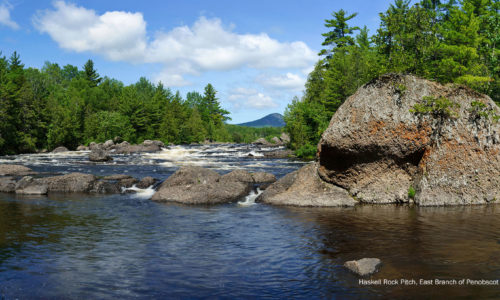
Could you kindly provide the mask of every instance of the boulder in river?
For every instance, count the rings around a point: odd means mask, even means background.
[[[377,272],[381,264],[381,260],[377,258],[361,258],[363,259],[350,261],[345,262],[344,267],[345,267],[354,273],[361,276],[366,276],[374,273]]]
[[[16,183],[15,189],[15,193],[17,194],[40,195],[42,195],[47,194],[48,190],[48,184],[42,180],[40,179],[36,179],[30,176],[24,176],[23,178]]]
[[[347,191],[341,188],[323,181],[318,175],[316,169],[317,163],[311,163],[298,170],[288,174],[267,188],[255,201],[277,205],[308,206],[352,206],[357,203],[348,193]]]
[[[39,179],[48,185],[48,191],[51,192],[82,193],[90,192],[93,186],[97,179],[95,175],[80,173],[69,173],[71,174],[41,178]]]
[[[66,147],[62,146],[60,146],[52,150],[52,153],[65,152],[69,151]]]
[[[152,177],[148,176],[143,178],[136,184],[137,188],[144,189],[148,188],[148,187],[152,186],[156,183],[156,179]]]
[[[89,149],[89,147],[83,145],[79,145],[81,146],[78,146],[76,150],[79,151],[88,151]]]
[[[111,149],[112,146],[114,146],[114,144],[113,140],[108,140],[103,143],[103,148],[107,150]]]
[[[214,171],[194,166],[186,166],[181,168],[163,182],[156,193],[152,197],[152,201],[169,202],[177,202],[187,204],[213,204],[233,202],[247,195],[251,189],[251,185],[247,182],[241,182],[235,177],[233,181],[220,181],[221,175]]]
[[[0,176],[18,176],[33,175],[37,173],[33,171],[33,170],[27,167],[20,165],[4,164],[0,164]]]
[[[328,189],[323,194],[318,188],[320,184],[329,183],[338,191],[343,190],[362,203],[401,203],[414,202],[421,206],[444,205],[460,205],[492,203],[500,200],[500,109],[489,97],[460,86],[446,86],[410,75],[387,74],[361,87],[341,105],[332,118],[318,145],[318,163],[313,167],[307,166],[297,172],[297,178],[304,173],[303,182],[294,189],[295,181],[290,188],[280,189],[271,187],[260,197],[283,200],[274,202],[291,204],[285,199],[294,197],[289,191],[295,189],[305,194],[317,194],[320,200],[332,190]],[[314,204],[321,205],[330,203],[326,201]],[[312,203],[305,199],[301,204]],[[278,194],[270,197],[272,191]]]
[[[89,154],[89,160],[95,162],[104,162],[112,160],[112,158],[108,153],[106,150],[99,148],[94,148]]]
[[[15,192],[16,182],[15,178],[13,177],[8,176],[6,177],[0,177],[0,192],[8,193],[12,193]]]

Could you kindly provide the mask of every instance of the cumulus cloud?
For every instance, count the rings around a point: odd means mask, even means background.
[[[274,89],[285,89],[295,91],[299,91],[303,90],[306,79],[296,74],[290,73],[286,73],[285,75],[269,76],[264,76],[262,75],[257,78],[257,82],[261,84],[266,87]]]
[[[152,63],[161,63],[165,70],[156,76],[159,79],[165,78],[183,85],[188,82],[182,77],[187,74],[198,75],[206,71],[222,71],[248,67],[256,69],[277,68],[309,68],[318,57],[304,42],[280,42],[263,33],[257,34],[240,34],[223,25],[220,19],[200,17],[192,26],[180,26],[164,32],[159,32],[149,41],[147,37],[146,24],[141,13],[114,11],[98,15],[95,11],[61,1],[56,1],[53,9],[39,12],[33,21],[38,30],[47,34],[63,48],[79,52],[88,51],[103,55],[113,60]],[[265,96],[262,96],[261,102],[265,102]]]
[[[107,12],[101,15],[97,15],[95,11],[80,7],[73,4],[68,4],[63,1],[58,1],[53,4],[55,10],[47,10],[39,12],[34,19],[34,24],[40,32],[46,33],[64,49],[80,52],[88,51],[101,54],[112,60],[119,61],[142,61],[146,48],[146,24],[141,13],[132,13],[119,11]]]
[[[19,29],[19,25],[11,19],[10,12],[12,9],[12,5],[8,2],[3,2],[0,6],[0,24],[9,27],[13,29]]]
[[[241,108],[250,108],[262,110],[264,109],[275,108],[279,106],[271,97],[262,93],[255,89],[243,88],[238,88],[233,90],[228,98],[228,102],[232,103],[233,109],[237,110]]]

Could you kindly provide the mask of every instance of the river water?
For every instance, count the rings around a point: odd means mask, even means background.
[[[0,299],[115,299],[138,298],[157,299],[174,298],[322,298],[360,299],[373,298],[499,298],[500,285],[458,284],[461,279],[482,280],[498,280],[500,276],[500,206],[482,206],[425,208],[390,205],[371,206],[367,205],[350,208],[307,208],[279,207],[253,203],[250,196],[237,203],[212,206],[191,206],[157,203],[148,200],[152,193],[151,188],[135,194],[103,195],[54,194],[32,197],[0,193]],[[23,164],[37,171],[54,173],[83,172],[99,175],[127,174],[137,177],[151,176],[163,180],[182,165],[198,165],[214,169],[222,173],[238,168],[270,172],[280,177],[302,166],[302,162],[283,159],[265,159],[257,147],[245,145],[215,145],[211,146],[176,146],[158,153],[130,155],[115,155],[112,163],[98,164],[87,162],[87,152],[73,152],[0,157],[0,163]],[[384,262],[379,272],[369,278],[374,284],[360,284],[359,278],[341,267],[345,261],[364,257],[378,257]],[[436,285],[434,279],[450,280],[448,285]],[[416,285],[405,285],[400,279],[415,280]]]

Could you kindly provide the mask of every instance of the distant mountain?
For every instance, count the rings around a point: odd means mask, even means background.
[[[235,124],[240,126],[255,127],[284,127],[285,123],[281,114],[277,113],[273,113],[266,116],[260,119],[253,121],[239,124]]]

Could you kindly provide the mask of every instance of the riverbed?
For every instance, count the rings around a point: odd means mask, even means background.
[[[500,285],[459,284],[461,279],[493,281],[500,279],[500,209],[496,205],[457,207],[416,207],[389,205],[366,205],[349,208],[311,208],[277,207],[253,202],[254,194],[235,203],[211,206],[192,206],[158,203],[148,200],[154,190],[146,189],[134,194],[102,195],[53,194],[34,197],[0,193],[0,299],[53,298],[63,299],[184,298],[324,298],[360,299],[373,298],[469,297],[485,299],[499,297]],[[212,145],[208,146],[176,146],[152,154],[113,155],[114,161],[102,164],[89,163],[87,159],[88,152],[70,152],[0,157],[0,163],[22,164],[40,172],[58,173],[81,172],[98,175],[127,174],[138,178],[151,176],[163,181],[181,165],[198,165],[224,173],[240,168],[252,171],[271,172],[279,178],[303,166],[304,162],[285,159],[269,159],[264,157],[266,150],[250,145]],[[342,266],[345,261],[365,257],[378,257],[384,262],[379,272],[363,281]],[[435,279],[444,280],[448,284],[438,285]]]

